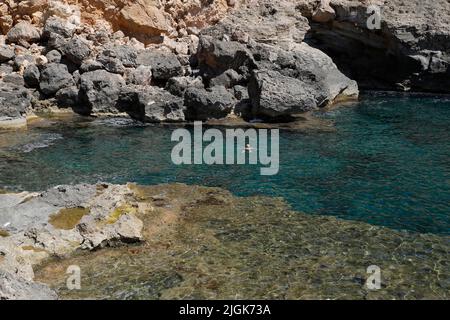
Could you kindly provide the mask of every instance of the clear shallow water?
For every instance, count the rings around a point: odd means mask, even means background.
[[[56,290],[62,299],[353,299],[447,299],[450,292],[449,243],[448,238],[436,235],[400,232],[363,223],[322,216],[314,216],[292,211],[281,198],[267,197],[234,197],[222,189],[191,186],[183,184],[131,187],[134,199],[152,208],[137,213],[144,225],[142,233],[145,240],[141,245],[104,249],[93,252],[79,252],[66,259],[54,258],[35,268],[35,280],[46,283]],[[81,290],[67,290],[67,269],[70,265],[78,265],[82,269]],[[381,289],[369,290],[365,284],[368,277],[367,268],[376,264],[381,270]]]
[[[405,97],[385,95],[371,95],[355,106],[342,108],[319,115],[335,124],[336,131],[305,133],[282,131],[280,137],[280,173],[275,176],[259,176],[259,166],[205,166],[176,166],[172,164],[170,156],[173,145],[170,138],[173,127],[141,126],[126,121],[100,120],[71,123],[63,122],[50,126],[32,129],[25,133],[0,133],[0,188],[19,190],[41,190],[60,184],[104,181],[114,183],[135,182],[142,185],[175,182],[222,187],[242,196],[263,195],[284,197],[297,210],[305,213],[331,215],[350,220],[357,220],[392,228],[446,235],[450,233],[450,99],[423,97]],[[13,139],[15,143],[4,143]]]

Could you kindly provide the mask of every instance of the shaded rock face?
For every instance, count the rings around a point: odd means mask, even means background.
[[[32,97],[31,93],[26,89],[21,86],[19,86],[9,83],[4,83],[0,81],[0,120],[16,119],[20,119],[24,117],[31,107],[31,103]]]
[[[317,107],[314,89],[311,87],[306,87],[302,81],[285,76],[275,71],[255,71],[249,85],[249,93],[254,109],[254,113],[271,118],[279,118],[288,117],[291,115],[313,110]]]
[[[450,5],[446,0],[428,1],[391,1],[387,3],[380,1],[372,1],[381,8],[381,30],[368,30],[367,25],[367,20],[370,15],[367,11],[367,4],[351,1],[333,0],[330,4],[335,12],[335,17],[326,23],[312,23],[307,38],[308,43],[328,54],[345,74],[356,81],[363,89],[375,89],[409,91],[450,92],[450,82],[450,28],[448,22],[450,18]],[[305,9],[305,15],[310,15],[313,8]]]
[[[74,84],[73,77],[68,71],[67,66],[63,64],[51,63],[46,65],[43,69],[41,73],[40,80],[40,89],[44,94],[49,95],[53,95],[61,89],[69,86]]]
[[[134,119],[145,122],[181,122],[185,121],[183,98],[178,97],[160,88],[154,87],[145,87],[131,86],[123,89],[120,95],[119,102],[119,109],[127,113]]]
[[[24,73],[24,80],[27,86],[32,88],[36,88],[39,87],[40,76],[40,72],[39,68],[35,65],[34,64],[30,66],[29,66]]]
[[[255,68],[252,56],[246,46],[238,42],[232,41],[226,41],[218,40],[208,35],[206,36],[201,36],[197,54],[198,63],[202,74],[205,78],[212,78],[219,75],[228,70],[234,70],[240,73],[247,74],[250,70]]]
[[[188,88],[185,93],[185,104],[187,107],[186,114],[187,120],[199,120],[218,119],[226,117],[233,109],[236,103],[236,100],[233,94],[224,87],[220,86],[216,86],[208,89],[208,90],[200,88]]]
[[[171,53],[154,51],[150,50],[147,50],[140,53],[137,58],[137,62],[139,65],[150,66],[152,70],[153,79],[162,81],[166,81],[170,78],[183,75],[183,68],[176,55]]]
[[[125,80],[119,75],[108,72],[104,70],[95,70],[97,71],[88,72],[81,75],[80,91],[79,93],[81,102],[85,104],[88,107],[78,110],[82,113],[89,114],[92,112],[117,113],[116,104],[118,100],[121,88],[125,85]]]

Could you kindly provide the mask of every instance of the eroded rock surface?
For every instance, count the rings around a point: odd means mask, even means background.
[[[328,5],[334,10],[334,15],[325,21],[314,17],[315,7],[312,2],[304,1],[302,9],[305,15],[312,19],[311,29],[307,37],[309,43],[329,54],[346,75],[355,80],[365,89],[381,89],[409,91],[449,92],[450,70],[450,26],[448,22],[450,18],[450,4],[447,0],[425,1],[420,0],[404,1],[359,1],[331,0]],[[368,5],[376,5],[380,10],[380,27],[372,30],[368,28],[368,20],[374,11],[368,9]]]
[[[49,299],[57,297],[54,293],[46,287],[32,282],[34,277],[33,267],[51,256],[64,257],[78,249],[92,250],[110,246],[138,242],[142,240],[142,234],[143,222],[136,216],[142,212],[129,186],[100,184],[93,185],[59,186],[41,193],[0,194],[0,224],[2,228],[2,233],[0,237],[0,272],[5,276],[0,278],[0,299]]]
[[[185,105],[158,103],[147,106],[149,116],[134,117],[141,121],[158,122],[222,119],[229,119],[237,115],[248,121],[256,118],[272,122],[279,120],[288,121],[299,113],[358,98],[358,85],[368,89],[383,89],[407,91],[449,92],[449,25],[450,9],[447,1],[441,0],[431,2],[394,0],[389,3],[379,0],[367,1],[345,0],[284,0],[280,1],[258,0],[170,1],[138,0],[60,1],[54,0],[19,1],[9,0],[0,4],[0,83],[30,88],[34,98],[30,114],[56,102],[60,108],[70,108],[83,115],[140,114],[127,102],[118,107],[121,90],[127,86],[137,86],[136,92],[140,92],[139,105],[149,102],[142,92],[152,92],[173,102],[172,95],[182,98]],[[375,7],[381,10],[380,29],[373,29],[368,23]],[[285,95],[287,101],[279,101]],[[202,107],[192,106],[198,102]],[[269,74],[274,78],[263,77]]]

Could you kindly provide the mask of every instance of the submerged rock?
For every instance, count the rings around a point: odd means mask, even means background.
[[[377,227],[370,224],[296,212],[282,198],[266,197],[235,197],[227,190],[180,184],[151,186],[130,186],[131,196],[140,199],[138,206],[150,205],[149,214],[145,215],[142,233],[145,243],[139,246],[105,249],[45,263],[36,273],[36,278],[57,288],[62,299],[180,299],[193,296],[193,289],[197,298],[231,299],[237,295],[245,299],[354,299],[445,299],[449,296],[445,286],[449,271],[445,262],[449,247],[448,238],[430,234],[418,234]],[[67,277],[66,268],[71,265],[78,265],[83,269],[83,290],[67,290],[65,285]],[[375,263],[381,267],[384,275],[381,290],[369,290],[364,283],[369,276],[366,268]],[[202,280],[199,285],[199,272]]]

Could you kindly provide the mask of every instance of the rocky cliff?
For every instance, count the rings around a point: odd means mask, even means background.
[[[30,0],[24,1],[2,0],[0,6],[0,103],[2,126],[24,126],[27,116],[48,108],[71,109],[83,115],[124,115],[146,122],[177,122],[226,118],[239,116],[246,120],[258,118],[273,122],[291,121],[299,114],[358,97],[358,88],[412,91],[449,92],[449,2],[442,0],[421,4],[394,0],[388,4],[377,0],[372,1],[284,0],[275,2],[267,0],[198,0],[186,1],[128,0],[64,1]],[[373,3],[380,8],[380,26],[374,30],[367,25]]]
[[[311,21],[311,28],[307,36],[307,42],[331,56],[341,71],[351,78],[357,81],[360,87],[368,89],[381,89],[407,91],[420,91],[449,93],[450,89],[450,71],[449,67],[450,57],[450,2],[445,0],[374,1],[350,1],[334,0],[329,2],[327,15],[323,14],[318,19],[318,11],[313,6],[302,5],[302,12]],[[380,9],[380,27],[370,31],[367,25],[367,18],[374,13],[369,9],[370,5],[377,5]],[[315,1],[308,1],[309,5]]]

